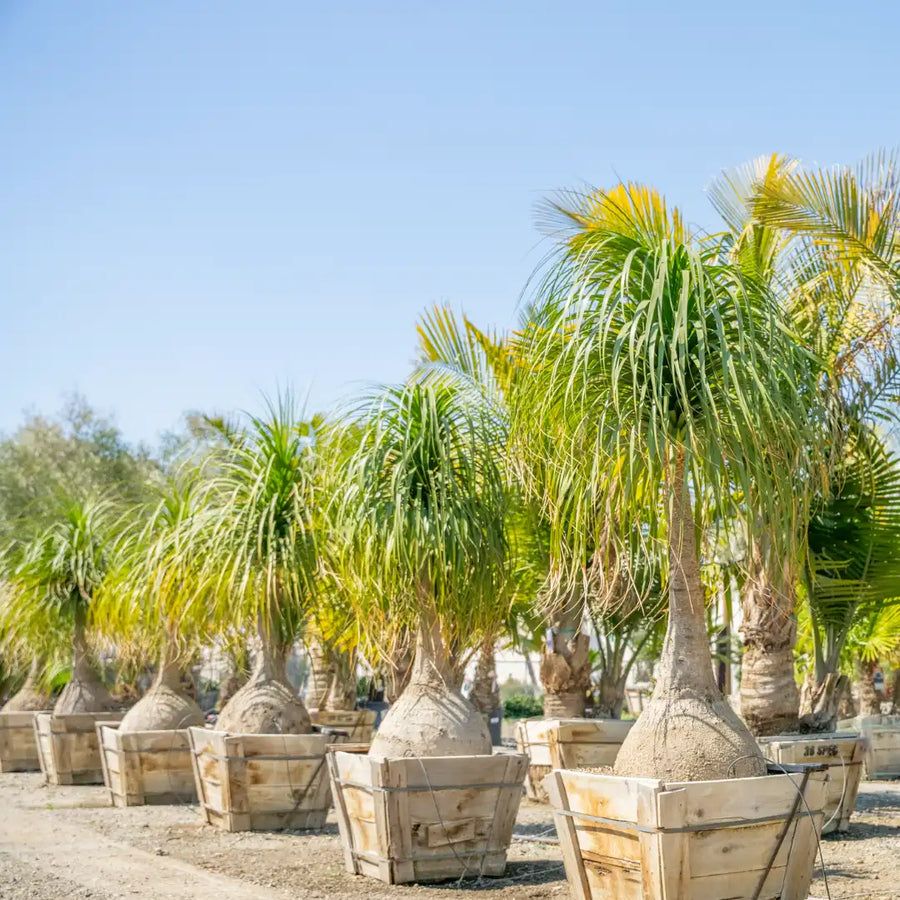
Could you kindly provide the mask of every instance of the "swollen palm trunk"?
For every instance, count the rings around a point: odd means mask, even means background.
[[[40,687],[40,675],[42,664],[40,658],[35,658],[32,662],[26,681],[17,693],[10,698],[2,708],[2,712],[20,712],[41,711],[49,709],[52,704],[48,693]]]
[[[404,757],[489,755],[492,751],[491,739],[484,717],[464,698],[455,684],[453,668],[436,619],[424,616],[417,635],[415,659],[409,684],[389,711],[373,740],[369,755],[383,758]]]
[[[794,596],[792,590],[774,590],[769,569],[771,562],[764,559],[757,546],[753,549],[753,572],[742,600],[743,621],[741,628],[744,646],[740,695],[741,715],[753,734],[760,736],[771,736],[798,731],[800,699],[795,679],[793,649],[796,636],[796,623],[794,617]]]
[[[675,466],[669,541],[669,621],[659,666],[658,680],[650,701],[625,739],[615,765],[615,774],[673,781],[698,781],[765,775],[766,767],[757,743],[722,695],[714,679],[706,625],[704,592],[700,578],[699,563],[690,499],[684,477],[684,457],[680,455]]]
[[[54,715],[69,715],[73,714],[101,712],[111,709],[114,705],[109,693],[91,666],[89,660],[83,622],[76,621],[73,638],[73,664],[72,677],[60,695],[53,709]]]
[[[221,711],[216,726],[218,730],[234,733],[259,734],[306,734],[312,732],[310,717],[302,701],[287,681],[285,661],[285,654],[274,647],[269,639],[261,634],[261,643],[252,675],[246,684],[236,692]]]
[[[120,732],[133,732],[181,729],[204,725],[204,715],[195,701],[185,695],[181,688],[180,668],[177,664],[174,648],[170,643],[162,652],[158,672],[151,687],[142,699],[132,707],[123,719],[119,727]]]

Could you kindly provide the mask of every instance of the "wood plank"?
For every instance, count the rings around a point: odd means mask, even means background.
[[[735,790],[735,779],[700,782],[671,783],[666,786],[670,790],[684,789],[687,793],[686,825],[709,824],[746,819],[754,819],[788,815],[791,809],[803,776],[799,774],[771,775],[753,778],[741,779],[741,791]],[[825,773],[819,773],[823,783]]]
[[[551,802],[555,811],[554,817],[568,883],[574,900],[592,900],[591,888],[586,874],[573,819],[563,813],[571,809],[563,773],[556,771],[546,781]]]
[[[646,786],[658,790],[662,789],[662,782],[652,779],[624,778],[562,770],[563,780],[567,794],[574,809],[592,816],[632,823],[637,822],[638,800],[641,787]]]

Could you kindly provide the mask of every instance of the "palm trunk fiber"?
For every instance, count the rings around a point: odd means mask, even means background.
[[[305,699],[309,709],[323,709],[329,694],[334,676],[333,662],[322,640],[317,636],[313,636],[308,645],[308,655],[310,670]]]
[[[859,706],[859,714],[863,716],[881,715],[881,702],[874,685],[874,677],[877,661],[863,661],[857,660],[856,665]]]
[[[835,730],[844,691],[849,691],[849,680],[847,676],[832,672],[828,672],[805,687],[801,708],[800,731],[804,733],[827,733]]]
[[[794,594],[791,588],[777,589],[773,584],[771,554],[755,543],[752,552],[752,568],[742,600],[743,622],[740,628],[744,644],[740,693],[741,715],[754,735],[765,736],[796,732],[799,726],[800,698],[795,678],[793,649],[796,638],[796,622],[794,616]],[[791,579],[781,578],[782,583],[787,585]]]
[[[329,651],[332,661],[332,676],[324,707],[328,711],[347,711],[356,709],[357,697],[356,655],[354,651],[331,647]]]
[[[540,663],[540,678],[544,691],[544,716],[551,719],[584,717],[591,672],[589,651],[590,639],[582,630],[584,607],[583,591],[577,586],[558,601],[559,609],[551,626],[549,644],[543,648]]]
[[[718,689],[714,676],[705,613],[705,595],[701,580],[691,499],[686,477],[684,451],[679,449],[667,482],[670,494],[669,549],[669,620],[658,670],[658,679],[652,697],[623,744],[615,765],[616,774],[674,781],[713,780],[764,775],[767,769],[755,740]]]
[[[470,701],[486,720],[500,705],[500,695],[496,669],[495,646],[494,636],[490,635],[484,639],[480,649],[473,680]]]
[[[375,736],[370,751],[371,756],[382,757],[461,756],[490,754],[492,750],[490,735],[485,720],[472,704],[463,697],[455,683],[457,673],[441,632],[440,624],[430,602],[430,592],[420,587],[423,611],[417,633],[415,658],[409,684],[398,699],[390,708]]]

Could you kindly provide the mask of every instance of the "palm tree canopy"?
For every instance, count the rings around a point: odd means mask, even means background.
[[[210,622],[203,583],[198,573],[202,561],[191,536],[209,525],[209,511],[203,507],[199,472],[188,462],[154,492],[156,496],[135,515],[117,543],[114,565],[94,600],[93,619],[96,628],[115,641],[120,653],[143,660],[156,654],[166,642],[177,636],[184,642],[192,644],[210,635]]]
[[[506,615],[502,600],[508,554],[506,524],[508,493],[502,463],[504,424],[471,395],[438,382],[412,380],[403,386],[387,388],[367,402],[356,419],[358,430],[353,452],[345,459],[341,489],[334,499],[332,518],[339,542],[346,549],[340,576],[359,585],[351,592],[365,619],[366,611],[389,608],[396,625],[416,622],[423,585],[444,625],[466,634],[465,646],[492,620]]]
[[[696,492],[707,491],[719,510],[739,502],[757,504],[785,537],[794,534],[796,517],[795,474],[805,466],[807,412],[803,393],[812,369],[811,358],[799,352],[772,297],[761,282],[747,277],[721,256],[718,242],[690,236],[677,209],[669,211],[663,198],[651,188],[621,184],[612,190],[566,195],[550,206],[554,221],[562,224],[561,242],[534,306],[535,321],[523,337],[523,355],[530,361],[531,373],[519,395],[514,425],[523,446],[538,427],[537,447],[546,442],[559,448],[549,476],[560,505],[554,517],[567,522],[571,557],[583,565],[593,542],[609,518],[630,527],[637,514],[649,517],[649,534],[660,533],[655,524],[657,500],[674,449],[681,449]]]
[[[269,406],[267,415],[250,417],[246,427],[222,427],[228,445],[212,454],[207,463],[208,478],[203,482],[200,500],[209,513],[195,519],[188,540],[193,546],[192,552],[202,561],[194,572],[195,584],[203,594],[209,591],[214,607],[210,613],[215,623],[239,628],[257,619],[271,623],[278,640],[289,644],[301,631],[314,594],[317,563],[315,471],[316,459],[313,427],[298,414],[294,401],[288,396]]]

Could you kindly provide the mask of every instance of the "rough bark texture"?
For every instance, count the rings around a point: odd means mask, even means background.
[[[544,691],[544,718],[578,718],[584,716],[587,697],[590,686],[591,667],[589,653],[590,637],[581,630],[584,609],[583,590],[579,587],[568,595],[558,609],[551,624],[551,637],[549,646],[543,648],[540,663],[540,678]]]
[[[181,670],[177,663],[177,650],[170,643],[162,652],[156,678],[148,691],[126,714],[119,727],[120,732],[132,732],[182,729],[195,726],[200,727],[204,724],[205,718],[202,711],[195,701],[182,692]]]
[[[256,658],[253,672],[249,680],[228,702],[219,715],[216,726],[218,730],[234,733],[257,734],[305,734],[313,731],[309,715],[301,699],[294,691],[286,679],[286,648],[275,648],[270,637],[272,630],[260,628],[259,639],[260,646]]]
[[[820,682],[809,682],[804,686],[800,724],[800,731],[806,733],[826,733],[834,731],[836,727],[842,695],[848,689],[849,683],[847,676],[828,672]]]
[[[625,701],[625,675],[616,676],[614,672],[604,669],[594,691],[594,715],[598,717],[620,719]]]
[[[473,680],[470,701],[475,708],[484,716],[488,716],[500,706],[500,694],[496,671],[495,646],[494,640],[492,636],[485,639],[480,649]]]
[[[683,452],[678,453],[669,485],[671,496],[671,516],[669,526],[669,621],[658,670],[658,679],[651,699],[624,742],[614,767],[618,775],[654,778],[670,781],[696,781],[765,775],[766,767],[756,741],[720,692],[714,678],[705,617],[705,596],[700,578],[699,561],[690,497],[685,479]]]
[[[894,670],[892,678],[892,693],[890,714],[895,715],[900,714],[900,666]]]
[[[2,708],[2,712],[17,712],[40,711],[51,709],[53,704],[48,693],[40,687],[40,675],[42,667],[42,661],[36,657],[32,662],[24,684],[16,694],[12,696]]]
[[[874,685],[874,673],[877,666],[877,661],[856,661],[856,667],[858,688],[857,693],[859,700],[859,714],[863,716],[881,715],[881,702]]]
[[[385,700],[390,704],[395,703],[409,684],[413,667],[413,651],[412,642],[408,633],[404,632],[400,637],[396,646],[390,657],[384,671],[385,693]]]
[[[310,670],[305,699],[308,709],[319,709],[324,708],[331,688],[334,676],[334,669],[333,662],[322,642],[318,637],[314,636],[310,639],[308,646],[308,655]]]
[[[794,617],[794,594],[791,588],[776,588],[773,582],[773,565],[769,554],[755,543],[747,586],[742,599],[743,622],[740,629],[744,644],[740,698],[741,715],[754,735],[768,736],[797,731],[799,723],[800,697],[795,678],[793,649],[796,638],[796,621]],[[790,584],[790,577],[778,577],[779,582]]]
[[[227,676],[220,684],[217,700],[218,709],[222,710],[231,699],[249,680],[249,676],[245,669],[238,665],[237,661],[230,654],[232,665]]]
[[[356,655],[353,651],[331,647],[328,651],[332,661],[332,676],[325,702],[324,708],[329,711],[341,711],[352,710],[356,709],[357,697]]]
[[[390,709],[375,735],[369,755],[382,758],[395,757],[490,755],[492,751],[490,735],[484,718],[462,695],[453,683],[453,668],[436,617],[425,614],[417,635],[415,659],[410,683]]]
[[[86,642],[84,620],[80,617],[76,620],[73,636],[73,667],[71,679],[62,692],[53,708],[54,715],[67,715],[81,713],[103,712],[114,707],[114,701],[90,664]]]

